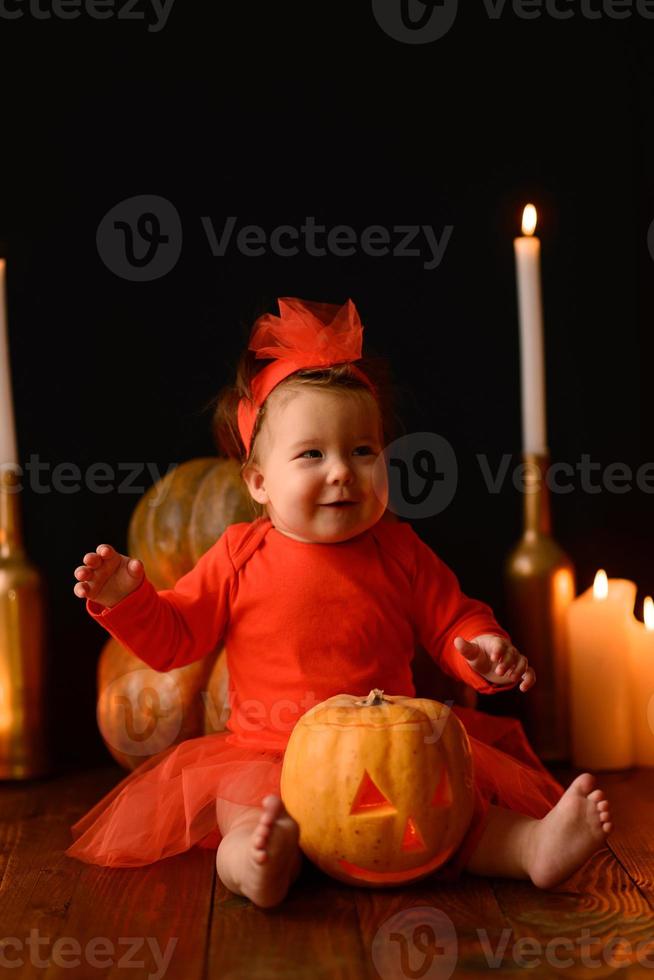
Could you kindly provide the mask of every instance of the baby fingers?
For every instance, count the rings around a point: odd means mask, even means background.
[[[118,554],[113,547],[106,544],[102,544],[97,547],[96,551],[99,556],[103,559],[108,559]]]
[[[517,660],[506,672],[506,677],[513,679],[524,674],[528,666],[528,662],[525,656],[519,655]]]
[[[496,673],[503,674],[517,662],[521,659],[526,661],[525,658],[520,655],[514,646],[509,646],[504,651],[497,659],[495,666]]]
[[[102,563],[102,557],[96,552],[92,552],[84,555],[83,561],[85,565],[91,567],[95,568],[99,567]]]
[[[524,692],[534,685],[536,679],[536,675],[534,669],[530,667],[528,667],[525,672],[523,677],[522,682],[519,686],[519,690]]]

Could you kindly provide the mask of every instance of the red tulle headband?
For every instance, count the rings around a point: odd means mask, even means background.
[[[353,302],[349,299],[342,305],[312,302],[290,297],[278,298],[280,316],[266,314],[258,318],[253,327],[248,349],[255,351],[257,359],[274,358],[274,362],[263,369],[252,381],[253,401],[242,397],[238,406],[238,426],[248,457],[250,452],[250,442],[258,411],[274,387],[291,374],[303,368],[321,367],[358,360],[362,357],[362,340],[363,328]],[[376,388],[365,373],[353,365],[353,371],[377,398]]]

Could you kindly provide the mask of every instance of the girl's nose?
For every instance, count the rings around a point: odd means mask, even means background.
[[[329,482],[350,483],[355,478],[351,466],[344,460],[338,460],[333,463],[329,472]]]

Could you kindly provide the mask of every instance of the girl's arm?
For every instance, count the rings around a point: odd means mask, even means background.
[[[479,692],[485,694],[510,689],[520,683],[521,678],[517,677],[513,683],[494,684],[485,680],[468,662],[454,644],[454,639],[459,635],[470,642],[480,635],[497,635],[510,641],[510,635],[499,626],[490,607],[481,601],[470,598],[462,592],[456,574],[415,534],[415,562],[413,587],[414,605],[414,619],[420,642],[442,669],[451,676],[466,683]]]
[[[145,575],[137,589],[110,608],[87,599],[86,606],[88,613],[116,639],[153,669],[167,671],[184,666],[200,659],[215,649],[222,639],[228,624],[231,592],[235,584],[235,570],[229,551],[227,529],[214,545],[202,556],[192,570],[178,580],[174,588],[157,591]]]

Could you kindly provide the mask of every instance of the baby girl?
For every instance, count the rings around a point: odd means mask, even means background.
[[[351,300],[341,307],[280,298],[280,315],[259,317],[238,368],[236,383],[221,393],[216,414],[218,443],[226,455],[239,459],[256,516],[252,522],[231,525],[175,588],[155,592],[140,562],[101,543],[75,571],[75,595],[86,600],[88,613],[148,665],[165,672],[202,658],[224,643],[228,658],[231,712],[227,731],[179,743],[140,766],[75,828],[85,832],[66,853],[81,860],[111,866],[137,866],[186,850],[217,827],[217,872],[227,888],[266,908],[281,903],[302,867],[298,825],[285,810],[278,791],[284,747],[297,717],[310,706],[340,692],[365,696],[376,686],[391,694],[415,695],[410,665],[418,641],[446,672],[486,694],[514,687],[528,693],[536,675],[485,604],[463,595],[454,574],[407,524],[390,515],[382,455],[390,426],[382,381],[374,378],[374,362],[361,355],[362,327]],[[480,723],[470,738],[475,772],[475,813],[462,845],[445,871],[529,879],[539,888],[551,888],[567,878],[603,845],[611,829],[609,804],[591,772],[581,773],[565,791],[543,768],[538,770],[485,742],[483,731],[491,716],[469,711]]]

